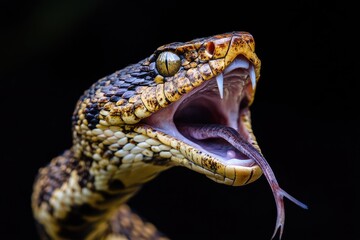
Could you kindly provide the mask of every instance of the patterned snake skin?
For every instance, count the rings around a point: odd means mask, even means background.
[[[252,36],[245,32],[231,32],[181,43],[177,42],[161,46],[149,57],[99,80],[86,91],[78,101],[72,118],[73,144],[71,148],[52,160],[48,165],[40,169],[35,181],[32,197],[32,210],[42,239],[168,239],[151,224],[145,221],[131,211],[126,202],[137,193],[143,184],[154,178],[161,172],[175,166],[182,166],[202,174],[214,181],[228,185],[239,186],[251,183],[270,170],[256,159],[261,157],[261,153],[251,129],[249,105],[253,102],[257,81],[260,75],[260,61],[255,53],[255,44]],[[284,220],[278,218],[277,228],[282,227]],[[223,135],[216,135],[217,129],[223,129]],[[255,158],[244,150],[256,152]],[[233,142],[228,143],[226,138],[235,138]],[[205,127],[208,125],[214,126],[215,130]],[[281,193],[281,198],[288,195]]]

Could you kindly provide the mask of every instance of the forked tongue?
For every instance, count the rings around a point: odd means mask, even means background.
[[[248,157],[256,162],[262,170],[266,178],[269,183],[273,193],[275,199],[277,210],[277,217],[275,230],[273,234],[272,239],[275,237],[280,228],[280,233],[279,238],[281,239],[283,232],[284,225],[285,219],[285,211],[283,198],[285,197],[297,205],[305,209],[309,208],[308,207],[287,193],[282,189],[280,187],[270,166],[266,160],[263,156],[253,145],[248,142],[233,128],[221,125],[195,125],[187,125],[181,127],[182,131],[187,133],[189,137],[190,136],[195,139],[200,140],[211,138],[221,138],[227,141],[235,148]]]

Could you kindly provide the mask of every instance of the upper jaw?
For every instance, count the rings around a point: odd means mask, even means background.
[[[250,63],[247,59],[241,56],[238,56],[223,72],[224,73],[219,73],[216,77],[217,84],[219,92],[220,98],[224,97],[223,89],[224,91],[223,84],[224,84],[223,79],[224,79],[224,75],[228,75],[229,78],[230,76],[232,71],[239,69],[246,70],[248,71],[242,71],[246,73],[247,73],[249,79],[250,79],[253,91],[256,87],[256,76],[255,72],[254,65]]]
[[[211,79],[206,81],[202,85],[183,95],[181,99],[160,110],[142,121],[155,129],[171,136],[212,156],[223,164],[247,167],[252,167],[255,163],[253,160],[249,159],[224,141],[210,141],[204,142],[195,140],[179,131],[177,126],[190,123],[205,124],[219,124],[228,126],[234,128],[243,135],[245,139],[252,140],[249,134],[249,127],[243,124],[241,115],[249,115],[248,106],[252,101],[253,93],[256,86],[255,74],[253,65],[242,56],[238,56],[224,71]]]

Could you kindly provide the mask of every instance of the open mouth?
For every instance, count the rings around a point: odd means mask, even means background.
[[[252,64],[242,56],[238,56],[224,71],[215,77],[205,82],[200,86],[192,91],[182,96],[182,98],[144,120],[146,124],[151,126],[156,129],[172,136],[212,156],[225,165],[237,165],[247,167],[253,166],[255,162],[234,147],[222,138],[197,139],[190,135],[186,130],[186,126],[219,125],[233,128],[240,133],[243,138],[253,144],[256,142],[250,133],[251,131],[242,120],[242,116],[249,117],[249,107],[256,83],[254,68]]]
[[[271,187],[275,200],[277,208],[277,217],[275,230],[273,236],[274,237],[279,228],[281,237],[285,219],[284,201],[283,200],[284,196],[304,209],[308,207],[281,189],[270,166],[261,153],[251,129],[249,105],[252,101],[256,82],[254,68],[252,64],[242,56],[237,56],[233,62],[221,73],[215,77],[205,82],[197,88],[186,94],[179,100],[160,110],[148,118],[144,119],[144,123],[189,145],[212,157],[228,168],[251,168],[256,165],[260,167]],[[252,171],[250,177],[240,185],[247,184],[252,176]],[[210,174],[208,177],[216,181]]]

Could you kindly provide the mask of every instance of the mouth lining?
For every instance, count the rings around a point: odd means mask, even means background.
[[[255,164],[253,161],[222,138],[216,138],[199,140],[191,137],[187,132],[182,130],[185,125],[205,125],[216,124],[231,127],[240,132],[246,139],[248,134],[247,129],[243,126],[240,118],[241,114],[247,110],[250,102],[246,93],[247,85],[250,84],[248,71],[246,69],[238,68],[224,75],[223,98],[221,98],[221,94],[216,85],[216,78],[209,80],[205,87],[185,100],[180,104],[175,112],[173,120],[176,127],[182,136],[199,146],[208,153],[215,156],[223,163],[227,165],[232,165],[251,166]]]
[[[196,95],[193,94],[179,104],[175,112],[173,119],[176,125],[182,123],[211,124],[232,125],[235,129],[239,128],[233,124],[238,121],[241,111],[248,107],[250,101],[245,93],[245,83],[248,82],[247,77],[238,79],[239,74],[232,73],[232,77],[225,76],[224,78],[226,83],[224,86],[224,90],[225,94],[224,99],[221,99],[215,83],[215,78],[211,79],[203,88],[198,90]],[[242,68],[234,71],[243,72]]]
[[[249,135],[249,129],[245,127],[240,116],[249,113],[248,108],[251,101],[250,97],[255,88],[254,84],[254,74],[252,64],[242,56],[238,56],[220,75],[223,84],[219,85],[219,75],[205,82],[201,86],[181,97],[183,98],[143,120],[145,123],[186,143],[216,158],[224,165],[236,165],[246,167],[250,167],[256,164],[254,161],[246,156],[223,139],[219,138],[206,139],[202,140],[194,139],[182,129],[188,125],[205,125],[214,124],[221,125],[233,128],[241,134],[246,139],[250,140]]]

